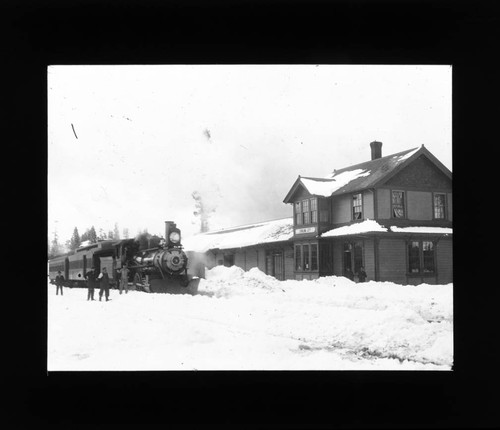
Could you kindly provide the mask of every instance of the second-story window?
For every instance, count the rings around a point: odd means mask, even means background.
[[[310,198],[295,203],[295,221],[296,225],[309,224],[318,222],[318,211],[317,207],[318,205],[317,198]]]
[[[355,220],[362,219],[362,195],[363,194],[359,193],[353,195],[352,206],[352,219]]]
[[[444,193],[435,193],[434,196],[434,218],[437,219],[445,219],[446,216],[445,212],[445,208],[446,196]]]
[[[312,198],[311,200],[310,198],[311,214],[311,222],[314,223],[318,222],[318,217],[317,200],[316,198]]]
[[[295,209],[296,225],[301,225],[302,223],[302,208],[301,203],[300,201],[295,203]]]
[[[303,219],[304,224],[310,224],[310,211],[309,200],[307,199],[302,201]]]
[[[392,217],[395,218],[404,218],[405,216],[404,193],[404,191],[399,191],[393,190],[392,193]]]

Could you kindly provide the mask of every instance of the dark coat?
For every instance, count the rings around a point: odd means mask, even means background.
[[[57,275],[55,279],[55,281],[56,285],[60,286],[64,284],[65,279],[63,275]]]
[[[363,270],[361,270],[358,272],[358,276],[359,282],[364,282],[366,281],[367,275],[365,271]]]
[[[108,289],[109,289],[109,277],[108,273],[102,273],[102,277],[98,278],[98,282],[100,283],[101,288]]]
[[[95,288],[96,286],[97,281],[96,278],[96,274],[94,271],[90,271],[85,274],[85,279],[87,279],[87,283],[89,288]]]

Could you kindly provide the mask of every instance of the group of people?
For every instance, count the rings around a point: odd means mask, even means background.
[[[85,278],[87,282],[88,291],[87,300],[94,300],[94,291],[97,285],[100,285],[99,295],[100,302],[104,293],[106,301],[109,301],[109,275],[107,271],[106,267],[103,267],[101,273],[97,274],[94,267],[92,267],[89,272],[85,273]]]
[[[87,281],[88,292],[87,301],[94,300],[94,294],[95,288],[99,286],[99,300],[101,301],[104,294],[106,301],[109,301],[110,278],[106,267],[103,267],[100,273],[96,272],[94,267],[91,267],[90,271],[84,274]],[[121,275],[120,284],[120,293],[121,295],[124,289],[127,294],[128,292],[128,272],[127,267],[123,267],[120,271]],[[56,296],[60,291],[63,296],[63,287],[65,279],[60,270],[55,278],[56,290]]]

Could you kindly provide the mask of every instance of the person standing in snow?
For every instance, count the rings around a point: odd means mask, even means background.
[[[62,296],[63,294],[63,286],[65,279],[61,272],[62,271],[58,271],[58,274],[55,279],[56,287],[56,294],[57,296],[60,288],[61,294]]]
[[[128,292],[128,270],[127,266],[123,266],[121,270],[120,289],[120,293],[121,295],[124,289],[127,294]]]
[[[106,267],[104,267],[98,277],[98,281],[100,284],[99,299],[101,302],[103,294],[104,292],[105,294],[106,301],[109,301],[109,275],[108,275]]]
[[[365,282],[367,277],[367,275],[363,267],[360,267],[360,269],[357,274],[358,276],[359,282]]]
[[[88,292],[87,301],[90,300],[94,300],[94,291],[96,283],[96,276],[94,267],[91,267],[90,271],[85,274],[85,279],[87,279]]]
[[[354,279],[354,275],[350,268],[347,268],[346,267],[344,276],[353,281]]]

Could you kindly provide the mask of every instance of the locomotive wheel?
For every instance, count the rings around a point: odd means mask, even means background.
[[[139,273],[137,273],[134,275],[133,286],[132,290],[141,291],[142,289],[142,279]]]

